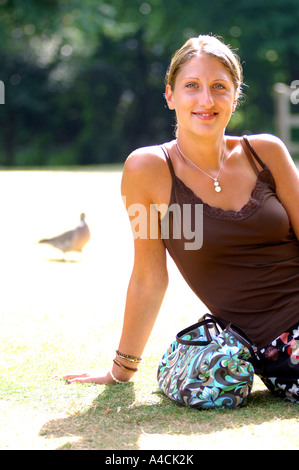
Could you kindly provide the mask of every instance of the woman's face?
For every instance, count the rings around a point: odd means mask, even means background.
[[[234,84],[230,73],[219,59],[207,55],[203,53],[188,60],[181,69],[177,76],[174,89],[167,85],[165,95],[169,108],[175,110],[177,118],[178,130],[178,134],[183,133],[191,133],[203,137],[216,137],[219,133],[223,133],[235,108],[236,102],[236,96]]]

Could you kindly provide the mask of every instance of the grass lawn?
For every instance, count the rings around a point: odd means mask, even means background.
[[[170,284],[156,326],[146,349],[140,371],[133,381],[123,386],[68,385],[55,379],[56,375],[74,371],[109,367],[118,343],[127,286],[133,262],[133,246],[129,224],[120,195],[120,171],[0,171],[1,216],[2,220],[0,252],[1,256],[0,349],[0,450],[34,449],[49,450],[61,449],[82,450],[197,449],[296,449],[299,443],[299,406],[273,398],[257,377],[246,407],[236,410],[192,410],[174,404],[160,393],[156,381],[156,372],[159,359],[178,331],[196,321],[206,311],[169,262]],[[36,240],[59,233],[76,225],[83,210],[86,214],[92,236],[82,255],[71,254],[63,261],[60,253],[50,247],[37,245]]]

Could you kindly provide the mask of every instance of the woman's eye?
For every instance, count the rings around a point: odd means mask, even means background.
[[[198,88],[198,87],[197,83],[193,82],[191,82],[186,84],[186,88],[190,89],[194,89]],[[220,90],[224,90],[225,88],[225,86],[224,85],[220,83],[216,83],[213,87],[214,87],[214,89]]]
[[[221,84],[216,84],[215,83],[214,88],[218,89],[222,90],[220,89],[225,89],[225,87]]]

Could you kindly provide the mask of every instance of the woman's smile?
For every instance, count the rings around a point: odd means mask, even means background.
[[[200,112],[192,112],[192,114],[196,116],[199,119],[206,121],[210,121],[214,119],[218,114],[219,113],[213,112],[214,113]]]

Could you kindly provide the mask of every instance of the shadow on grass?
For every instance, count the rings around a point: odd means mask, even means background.
[[[146,404],[137,402],[134,383],[129,383],[122,386],[105,386],[102,393],[95,399],[91,407],[84,412],[61,419],[52,420],[45,424],[39,434],[46,438],[69,438],[69,441],[57,450],[138,450],[143,448],[140,442],[143,436],[156,436],[158,449],[159,449],[159,437],[171,436],[184,437],[185,441],[190,436],[205,436],[225,430],[234,430],[238,433],[245,426],[258,425],[272,421],[276,419],[283,420],[293,419],[296,414],[297,406],[274,397],[269,391],[265,390],[252,392],[248,400],[247,406],[233,410],[208,410],[200,411],[181,406],[168,399],[158,389],[151,394],[152,399],[147,397]]]

